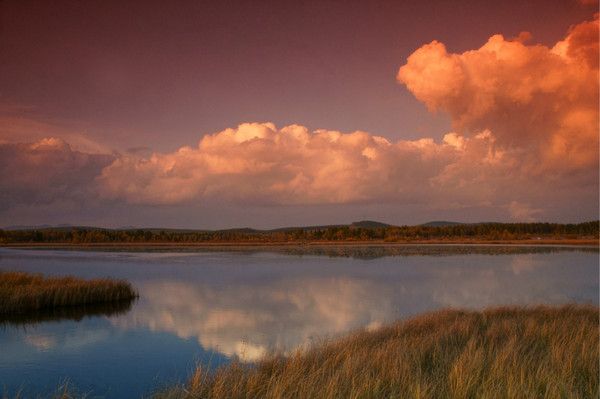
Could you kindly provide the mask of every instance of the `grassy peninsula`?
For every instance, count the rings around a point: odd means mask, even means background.
[[[498,308],[477,312],[471,311],[445,310],[426,314],[373,331],[364,331],[339,339],[326,342],[287,357],[273,356],[252,367],[235,362],[212,373],[199,367],[185,385],[170,388],[156,394],[156,398],[443,398],[591,398],[599,396],[599,309],[594,306],[571,306],[562,307]]]
[[[54,310],[66,307],[94,305],[119,302],[133,299],[138,295],[129,282],[121,280],[103,279],[85,280],[73,277],[45,277],[41,275],[21,272],[6,272],[0,271],[0,318],[9,317],[20,314],[29,314],[46,310]]]

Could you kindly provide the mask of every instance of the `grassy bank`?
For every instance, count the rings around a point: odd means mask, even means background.
[[[476,312],[448,310],[427,314],[371,332],[359,332],[347,337],[323,343],[303,352],[298,352],[289,357],[271,357],[253,367],[234,363],[210,373],[199,367],[185,386],[175,387],[157,393],[155,398],[508,398],[590,398],[599,396],[599,309],[592,306],[564,306],[566,307],[499,308]]]
[[[19,272],[0,272],[0,316],[7,317],[13,315],[56,309],[69,306],[84,306],[135,299],[137,294],[130,283],[121,280],[101,279],[85,280],[73,277],[43,277],[42,275]]]

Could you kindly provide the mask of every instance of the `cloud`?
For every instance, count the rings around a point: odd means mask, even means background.
[[[520,203],[516,201],[512,201],[509,205],[508,208],[511,218],[517,221],[524,222],[534,222],[536,219],[536,215],[541,213],[541,209],[535,209],[530,207],[529,205]]]
[[[359,131],[345,134],[337,131],[319,130],[310,133],[306,127],[294,125],[278,129],[271,123],[246,123],[236,128],[205,136],[196,148],[184,147],[175,152],[167,154],[156,153],[146,159],[129,155],[120,158],[104,170],[99,180],[105,196],[112,198],[123,198],[132,203],[170,204],[214,198],[261,203],[293,204],[343,203],[381,200],[410,201],[419,198],[418,191],[426,191],[428,179],[433,178],[462,151],[469,148],[470,140],[465,140],[463,150],[452,143],[435,144],[431,139],[391,142],[384,138]]]
[[[93,153],[86,153],[74,150],[65,141],[55,138],[47,138],[31,143],[0,143],[0,204],[0,208],[6,209],[16,205],[33,204],[48,204],[58,200],[62,201],[69,200],[83,201],[93,196],[94,178],[101,173],[102,168],[110,164],[115,159],[112,155]]]
[[[35,117],[33,108],[19,105],[2,103],[0,100],[0,143],[29,143],[45,139],[50,137],[57,138],[69,143],[70,147],[75,150],[90,153],[97,153],[110,154],[113,152],[109,146],[100,143],[90,138],[85,132],[85,128],[81,126],[65,126],[55,121],[50,121]]]
[[[526,44],[527,33],[509,41],[500,35],[494,35],[480,48],[459,54],[449,53],[443,43],[434,41],[417,49],[399,70],[397,79],[431,110],[449,113],[454,129],[440,139],[399,140],[394,142],[364,131],[344,132],[291,125],[280,128],[271,123],[244,123],[236,127],[203,136],[196,146],[185,146],[167,154],[137,148],[118,155],[81,147],[74,148],[61,139],[43,139],[26,145],[5,140],[0,146],[0,172],[7,177],[0,184],[3,203],[48,203],[61,196],[81,198],[98,193],[103,199],[137,205],[181,205],[202,206],[208,202],[253,205],[379,204],[416,205],[439,210],[478,208],[496,209],[517,220],[561,217],[577,202],[579,219],[597,217],[598,185],[598,16],[593,20],[572,27],[564,38],[552,47]],[[14,132],[37,128],[20,122],[4,136],[15,138]]]
[[[522,149],[527,160],[522,166],[533,172],[596,170],[598,158],[598,16],[593,20],[572,27],[565,39],[550,47],[539,45],[528,46],[518,40],[508,41],[501,35],[494,35],[481,48],[458,54],[448,53],[443,43],[434,41],[416,50],[398,72],[397,79],[433,111],[441,110],[450,114],[455,129],[465,134],[474,134],[489,129],[496,138],[499,146],[508,149]]]
[[[565,38],[552,47],[524,44],[522,40],[507,41],[500,35],[494,35],[481,48],[460,54],[449,54],[444,45],[436,40],[416,50],[399,70],[397,79],[432,110],[442,110],[451,116],[456,131],[445,135],[441,143],[429,138],[391,142],[382,137],[360,131],[349,133],[326,130],[309,131],[305,126],[293,125],[279,129],[270,123],[248,123],[203,137],[197,147],[182,147],[176,152],[139,157],[132,154],[121,157],[104,170],[98,181],[105,197],[123,199],[131,203],[157,204],[199,203],[208,199],[270,204],[298,204],[392,202],[403,204],[425,202],[433,204],[444,202],[449,206],[480,206],[484,204],[509,208],[514,216],[532,217],[515,211],[514,203],[529,203],[554,184],[567,189],[597,182],[598,144],[598,18],[573,27]]]

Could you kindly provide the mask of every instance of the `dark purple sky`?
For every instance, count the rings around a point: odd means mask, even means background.
[[[533,42],[552,44],[562,37],[570,25],[589,19],[593,12],[573,0],[509,1],[263,1],[50,1],[2,0],[2,29],[0,39],[0,99],[6,103],[32,107],[35,116],[83,126],[88,133],[117,148],[148,146],[156,150],[173,150],[179,146],[196,144],[200,136],[250,121],[272,121],[279,126],[298,123],[314,129],[323,128],[345,131],[363,130],[395,139],[428,136],[438,137],[448,129],[449,119],[443,115],[433,116],[405,88],[395,83],[396,70],[416,48],[435,39],[445,43],[449,51],[458,52],[480,47],[495,32],[510,38],[525,30],[533,33]]]
[[[0,127],[0,142],[29,142],[64,131],[73,132],[120,154],[138,148],[166,153],[187,145],[194,147],[203,136],[247,122],[273,122],[278,127],[294,124],[345,132],[361,130],[395,141],[431,137],[438,142],[451,128],[451,117],[443,111],[433,115],[405,86],[396,82],[396,74],[412,52],[435,39],[445,44],[449,54],[480,48],[493,34],[500,33],[508,40],[527,30],[534,36],[527,44],[539,43],[551,47],[565,36],[570,26],[592,18],[598,4],[583,5],[574,0],[497,1],[108,1],[53,1],[1,0],[0,5],[0,116],[35,123],[31,129]],[[361,218],[377,218],[396,223],[415,223],[431,218],[478,219],[502,219],[501,210],[466,211],[459,207],[442,210],[433,207],[419,214],[400,209],[389,198],[384,201],[353,201],[343,206],[285,202],[273,208],[266,204],[241,206],[239,201],[205,208],[187,200],[177,206],[151,203],[133,204],[114,199],[73,210],[73,200],[56,199],[26,205],[22,203],[0,209],[0,224],[69,222],[73,223],[159,225],[200,227],[259,226],[349,221]],[[557,212],[547,217],[558,219],[583,218],[590,216]],[[12,191],[5,195],[6,202],[17,202]]]

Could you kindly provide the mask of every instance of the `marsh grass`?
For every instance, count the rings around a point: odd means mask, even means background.
[[[510,307],[490,309],[479,312],[471,311],[445,310],[426,314],[373,331],[361,331],[340,339],[328,341],[288,356],[272,356],[251,367],[235,362],[214,371],[197,368],[187,383],[156,393],[155,398],[434,398],[599,398],[599,308],[592,306],[562,306],[525,308]]]
[[[121,280],[101,279],[85,280],[73,277],[45,277],[41,275],[18,272],[0,272],[0,319],[13,318],[17,315],[34,315],[50,311],[61,312],[58,308],[76,306],[80,308],[89,306],[93,311],[93,305],[107,303],[115,303],[123,301],[130,301],[138,295],[129,282]]]

